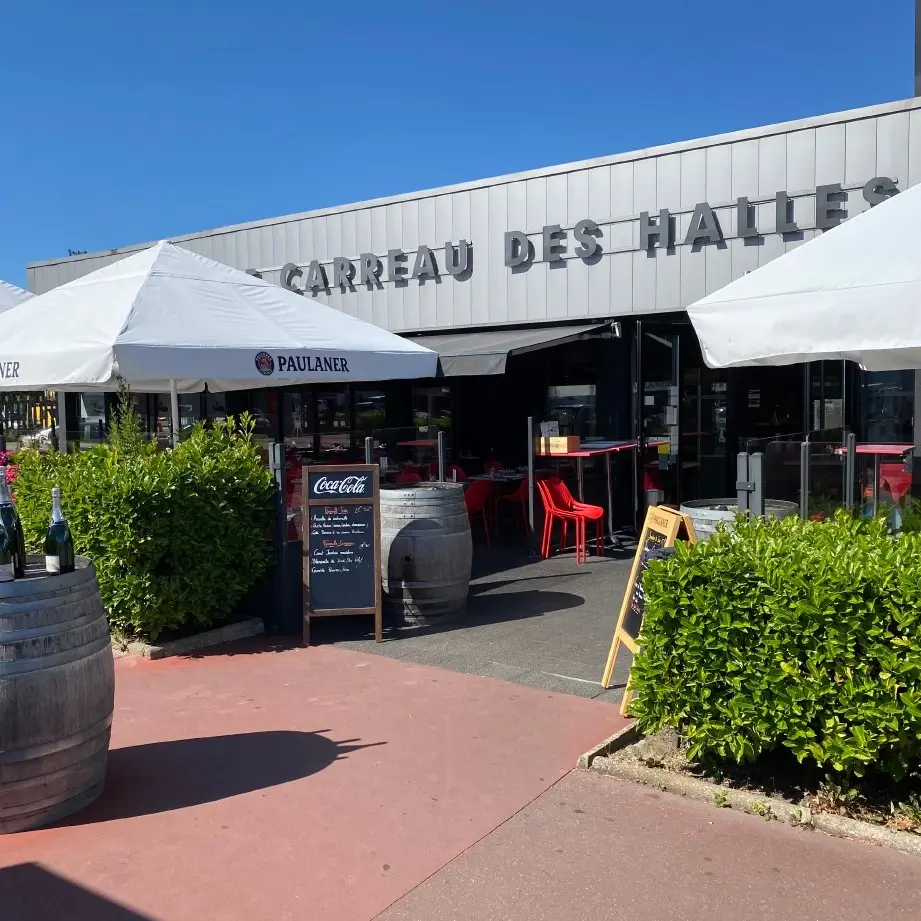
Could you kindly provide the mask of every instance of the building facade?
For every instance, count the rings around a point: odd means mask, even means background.
[[[873,376],[834,363],[726,374],[704,369],[684,307],[921,179],[921,100],[913,99],[564,165],[176,237],[172,241],[208,257],[257,274],[399,334],[430,336],[433,347],[454,350],[443,355],[447,378],[428,387],[462,402],[479,387],[502,386],[473,379],[501,375],[513,391],[517,380],[539,381],[541,393],[511,404],[544,417],[578,404],[581,422],[562,415],[585,435],[629,437],[638,430],[669,436],[669,460],[660,461],[667,493],[683,496],[720,493],[731,482],[731,455],[742,439],[852,426],[868,437],[913,437],[914,375]],[[28,289],[39,294],[150,244],[28,265]],[[498,372],[481,357],[498,351],[509,357]],[[446,369],[457,356],[474,359],[455,375]],[[535,359],[534,331],[547,353]],[[713,457],[709,474],[702,475],[703,457]],[[460,440],[457,455],[471,447]]]

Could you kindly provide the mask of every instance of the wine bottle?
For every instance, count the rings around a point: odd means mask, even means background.
[[[0,521],[0,583],[14,580],[14,569],[12,549],[12,540],[5,526]]]
[[[6,477],[7,471],[6,466],[0,466],[0,520],[6,529],[12,545],[11,550],[13,556],[14,578],[21,579],[25,577],[26,552],[23,528],[17,511],[13,503]]]
[[[46,571],[50,574],[63,574],[73,572],[75,568],[75,555],[72,535],[62,512],[60,488],[56,487],[52,489],[52,519],[47,531],[45,542]]]

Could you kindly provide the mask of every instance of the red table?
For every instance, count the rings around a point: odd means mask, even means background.
[[[915,446],[911,444],[900,443],[894,444],[870,443],[861,443],[856,445],[856,455],[872,455],[874,459],[874,470],[872,492],[872,509],[874,516],[878,509],[880,465],[880,457],[889,457],[896,456],[901,457],[913,451]],[[847,447],[841,447],[835,450],[837,454],[847,454]]]
[[[637,449],[636,439],[626,440],[587,442],[577,451],[551,454],[539,453],[534,456],[560,459],[567,458],[576,459],[579,501],[584,501],[584,462],[585,458],[604,457],[606,467],[608,511],[608,534],[611,541],[619,548],[620,542],[614,537],[612,497],[611,455]],[[646,448],[669,443],[662,439],[652,439],[645,442]]]

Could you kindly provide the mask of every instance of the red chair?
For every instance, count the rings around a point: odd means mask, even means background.
[[[586,533],[588,521],[595,521],[596,527],[595,543],[597,556],[603,555],[603,521],[604,511],[602,507],[579,502],[575,500],[566,484],[558,478],[552,478],[546,481],[555,505],[575,514],[579,520],[578,523],[581,529],[582,560],[587,561],[587,544]],[[579,543],[577,539],[577,553]]]
[[[409,469],[405,469],[398,474],[395,479],[395,482],[399,484],[408,485],[416,484],[422,481],[419,473]]]
[[[899,502],[906,493],[911,489],[912,481],[912,473],[906,470],[903,463],[881,463],[880,468],[880,474],[881,484],[887,488],[895,502]]]
[[[555,504],[545,481],[538,481],[538,486],[544,509],[544,523],[541,547],[541,556],[546,559],[550,556],[552,537],[552,529],[555,521],[559,521],[561,525],[561,539],[559,549],[561,553],[565,546],[569,520],[574,523],[576,532],[576,548],[578,561],[580,548],[579,540],[580,536],[577,517],[573,513],[569,512]]]
[[[520,511],[524,533],[527,535],[529,530],[528,517],[528,503],[529,499],[528,490],[528,483],[527,479],[523,479],[517,489],[510,493],[499,494],[497,497],[497,503],[511,503],[513,512],[517,513]],[[496,520],[498,532],[498,514]]]
[[[472,528],[475,516],[480,515],[482,518],[487,545],[490,548],[489,503],[492,492],[492,484],[487,480],[474,480],[465,493],[465,501]]]
[[[487,460],[484,464],[484,472],[488,473],[492,470],[502,470],[503,466],[502,462],[495,458]]]

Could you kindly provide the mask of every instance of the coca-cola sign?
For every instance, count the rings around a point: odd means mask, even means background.
[[[369,473],[344,470],[336,473],[322,472],[310,474],[309,494],[311,498],[339,497],[344,498],[370,498],[373,494],[372,478]]]

